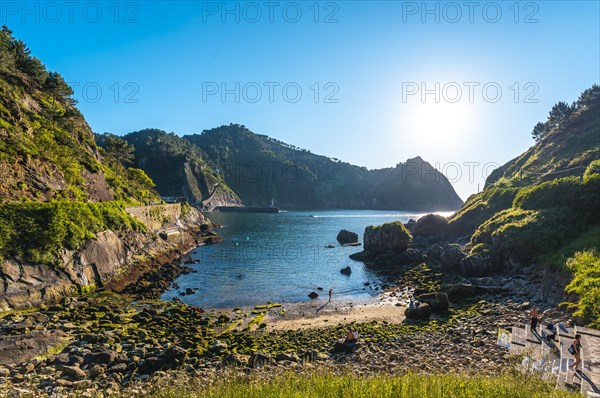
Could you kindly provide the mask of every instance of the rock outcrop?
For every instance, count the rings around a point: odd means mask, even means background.
[[[365,229],[364,238],[364,246],[365,252],[374,254],[390,252],[397,253],[402,253],[409,247],[412,237],[410,233],[402,223],[398,222],[392,222],[377,226],[370,226]]]
[[[342,229],[338,234],[336,239],[339,243],[343,245],[357,243],[358,241],[358,236],[356,233]]]
[[[433,242],[446,239],[448,235],[448,221],[445,217],[435,214],[428,214],[418,219],[412,228],[411,233],[416,237],[418,236],[426,238]]]

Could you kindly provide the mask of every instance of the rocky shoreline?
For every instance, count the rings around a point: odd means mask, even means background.
[[[78,297],[64,298],[57,304],[36,310],[6,312],[0,315],[0,396],[140,396],[155,390],[157,379],[183,383],[187,380],[214,380],[235,371],[258,377],[268,377],[281,371],[308,372],[320,369],[349,368],[358,375],[407,372],[432,372],[501,373],[515,362],[505,349],[495,344],[498,329],[525,324],[530,302],[545,310],[545,318],[566,322],[568,314],[556,309],[561,294],[560,275],[547,275],[529,266],[511,274],[496,274],[489,277],[466,277],[446,270],[447,262],[461,262],[460,245],[434,243],[406,249],[399,254],[381,253],[375,258],[363,255],[367,266],[382,278],[385,289],[378,298],[370,300],[313,300],[301,303],[266,303],[255,307],[208,311],[186,305],[177,299],[167,302],[159,300],[160,295],[180,273],[188,271],[180,259],[142,275],[123,289],[102,290]],[[404,312],[410,297],[429,297],[433,297],[431,313],[421,319],[405,319]],[[350,327],[360,334],[360,343],[353,352],[337,352],[332,349]],[[447,298],[446,305],[435,307],[441,291]]]
[[[71,392],[80,396],[83,390],[90,397],[102,390],[105,397],[114,394],[125,396],[151,390],[157,377],[181,380],[203,378],[207,380],[235,369],[270,374],[289,369],[307,371],[316,367],[336,368],[342,365],[351,367],[357,374],[371,374],[375,372],[397,373],[407,371],[442,372],[453,371],[495,373],[505,370],[512,363],[507,351],[495,344],[497,329],[525,323],[527,306],[514,291],[482,292],[471,298],[452,300],[448,312],[434,315],[429,321],[413,321],[399,318],[397,323],[376,320],[356,322],[332,321],[331,325],[281,330],[271,326],[282,320],[304,319],[307,304],[267,304],[251,309],[238,308],[227,311],[207,311],[186,305],[178,301],[140,300],[140,296],[102,292],[78,298],[66,298],[59,304],[33,312],[17,312],[6,314],[0,321],[0,381],[3,385],[2,391],[10,391],[23,396],[45,395],[62,396]],[[360,333],[361,343],[354,353],[332,353],[332,347],[350,326]],[[381,299],[400,304],[403,300],[404,284],[386,290]],[[413,286],[431,276],[418,269],[409,283]],[[338,309],[328,313],[350,313],[361,305],[353,305],[354,309],[341,302]],[[553,309],[545,314],[558,320],[567,316]],[[38,349],[23,350],[31,339],[37,341]]]

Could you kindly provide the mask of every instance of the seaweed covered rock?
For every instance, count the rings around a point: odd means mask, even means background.
[[[416,237],[418,236],[427,238],[431,241],[438,241],[447,239],[448,233],[448,220],[443,216],[435,214],[427,214],[417,220],[412,229],[412,234]]]
[[[378,226],[370,226],[365,229],[364,240],[364,247],[366,252],[370,254],[385,253],[387,252],[400,253],[404,252],[409,246],[412,240],[412,235],[401,222],[391,222]]]

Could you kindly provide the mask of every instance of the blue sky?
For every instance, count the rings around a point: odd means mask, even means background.
[[[483,185],[484,178],[494,167],[508,161],[531,146],[530,130],[537,121],[545,120],[550,107],[558,101],[574,101],[582,90],[600,81],[599,1],[477,2],[259,1],[255,2],[137,1],[22,2],[0,1],[0,18],[50,69],[60,72],[74,87],[79,106],[94,131],[122,134],[152,126],[182,135],[230,123],[242,123],[254,131],[329,156],[370,168],[390,167],[418,154],[446,174],[463,200]]]

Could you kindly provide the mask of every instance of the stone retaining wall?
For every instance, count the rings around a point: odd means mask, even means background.
[[[181,214],[181,204],[176,203],[174,204],[165,204],[146,206],[136,206],[126,207],[125,209],[127,213],[136,218],[146,225],[151,232],[156,232],[167,227],[175,225]]]

